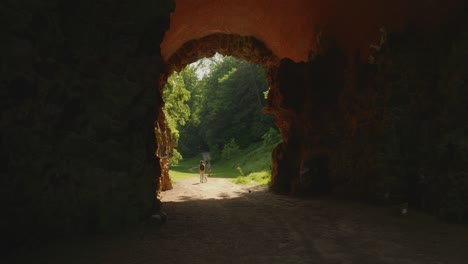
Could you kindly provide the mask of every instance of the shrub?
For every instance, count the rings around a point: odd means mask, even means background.
[[[183,158],[181,154],[176,150],[178,149],[173,148],[172,151],[171,164],[174,165],[178,165],[179,161],[183,160]]]
[[[224,147],[221,154],[223,159],[227,160],[234,156],[240,152],[240,148],[239,147],[235,141],[236,140],[232,138]]]

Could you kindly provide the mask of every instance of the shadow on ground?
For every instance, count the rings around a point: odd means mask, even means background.
[[[298,199],[267,193],[264,188],[237,190],[237,197],[228,191],[220,191],[215,198],[198,198],[192,194],[202,190],[201,185],[191,193],[184,195],[182,190],[174,192],[177,201],[165,200],[164,207],[169,217],[166,224],[160,225],[150,220],[140,226],[117,235],[105,235],[83,238],[67,238],[58,243],[35,250],[4,263],[143,263],[406,263],[464,263],[468,257],[468,227],[437,222],[429,216],[410,211],[407,217],[399,217],[392,208],[375,207],[353,202],[329,199]]]

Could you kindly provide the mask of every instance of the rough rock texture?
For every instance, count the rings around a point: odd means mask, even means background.
[[[296,62],[307,61],[310,50],[319,51],[321,43],[317,43],[317,36],[332,36],[340,48],[346,52],[353,52],[359,48],[363,50],[363,57],[367,56],[368,45],[372,41],[380,26],[384,25],[388,30],[393,32],[403,30],[409,22],[421,28],[437,31],[441,21],[447,19],[447,15],[456,12],[463,0],[434,1],[418,0],[414,1],[400,0],[356,0],[352,1],[334,0],[296,0],[292,1],[272,0],[176,0],[176,10],[171,16],[171,27],[168,31],[161,46],[161,51],[164,59],[168,60],[177,50],[187,42],[214,34],[235,34],[243,36],[253,36],[263,42],[278,58],[289,58]]]
[[[172,150],[176,145],[177,143],[173,137],[170,128],[168,127],[164,112],[162,111],[162,107],[160,107],[155,124],[156,146],[156,155],[159,159],[160,163],[160,174],[156,176],[156,191],[159,196],[161,191],[164,191],[172,189],[172,183],[169,174],[169,170],[170,162],[169,160],[172,156]],[[163,102],[162,106],[165,104]]]
[[[67,1],[29,1],[3,1],[0,5],[0,26],[2,34],[0,61],[0,94],[1,98],[0,139],[1,150],[0,157],[0,197],[2,212],[0,223],[2,250],[28,242],[75,232],[108,232],[138,221],[156,208],[155,191],[160,168],[158,159],[155,155],[155,141],[154,124],[162,98],[154,83],[163,66],[158,47],[169,24],[169,13],[174,7],[172,1],[107,1],[103,0]]]
[[[440,32],[429,35],[421,31],[408,31],[404,33],[389,34],[387,41],[375,55],[376,63],[372,64],[360,60],[360,55],[356,54],[355,59],[347,59],[338,47],[331,47],[327,53],[318,56],[310,63],[294,63],[288,59],[282,61],[275,79],[276,87],[270,94],[267,111],[276,114],[276,123],[282,133],[284,141],[273,151],[273,191],[300,194],[334,193],[340,195],[365,198],[377,203],[392,204],[409,202],[410,206],[422,208],[443,218],[457,221],[468,220],[468,144],[467,94],[468,60],[468,22],[465,17],[459,17],[457,23],[446,25]]]
[[[194,39],[186,43],[171,56],[167,61],[165,74],[161,79],[160,87],[163,87],[168,78],[173,72],[182,70],[185,66],[202,58],[214,56],[216,52],[220,53],[226,56],[231,56],[261,65],[269,74],[269,76],[277,74],[274,72],[279,64],[279,60],[264,44],[264,43],[251,36],[242,36],[235,34],[214,34],[198,39]]]

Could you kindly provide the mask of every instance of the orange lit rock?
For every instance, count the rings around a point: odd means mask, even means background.
[[[317,35],[321,34],[322,38],[330,37],[336,40],[341,48],[349,53],[361,48],[363,56],[367,53],[369,44],[377,38],[379,34],[378,27],[385,26],[388,31],[400,31],[410,23],[425,27],[433,27],[439,25],[440,20],[452,12],[463,1],[458,0],[446,1],[422,1],[388,0],[381,1],[369,0],[344,1],[338,0],[297,0],[293,1],[275,0],[239,0],[235,1],[207,0],[176,0],[176,10],[171,16],[171,27],[166,33],[161,49],[164,60],[170,58],[184,43],[213,34],[236,34],[244,36],[252,36],[265,43],[268,48],[279,58],[289,58],[295,61],[306,61],[310,50],[318,51],[320,44],[317,40]]]

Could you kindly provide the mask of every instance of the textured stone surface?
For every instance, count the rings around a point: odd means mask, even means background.
[[[163,57],[167,60],[183,45],[193,39],[198,39],[213,34],[236,34],[244,36],[252,36],[262,41],[278,58],[289,58],[295,61],[306,61],[310,50],[318,51],[316,37],[321,31],[323,36],[332,36],[340,48],[347,52],[353,52],[358,48],[362,48],[365,54],[368,50],[368,46],[378,33],[378,28],[383,25],[390,31],[400,31],[409,23],[432,30],[439,25],[441,20],[446,19],[447,15],[457,10],[462,0],[438,1],[422,1],[388,0],[379,1],[369,0],[344,1],[340,0],[296,0],[292,1],[276,0],[176,0],[176,10],[171,16],[171,26],[161,46]]]
[[[160,93],[155,87],[155,76],[164,69],[158,46],[169,23],[169,13],[173,8],[171,1],[142,1],[138,3],[123,1],[3,1],[0,6],[2,40],[0,46],[1,109],[0,128],[1,159],[0,198],[2,205],[0,228],[2,235],[1,250],[61,234],[80,232],[108,232],[136,222],[156,209],[155,193],[160,167],[155,152],[154,122],[157,118],[157,108],[162,104]]]
[[[333,193],[339,195],[364,198],[377,203],[391,204],[409,202],[411,207],[418,207],[444,218],[459,221],[468,219],[468,196],[464,193],[468,186],[468,156],[467,139],[468,123],[464,117],[468,114],[466,86],[466,79],[468,75],[466,46],[468,21],[462,17],[457,23],[443,28],[440,32],[428,35],[421,31],[390,34],[387,42],[376,56],[378,64],[370,64],[361,61],[358,54],[355,60],[348,60],[339,49],[331,49],[311,62],[299,64],[288,60],[282,61],[275,79],[276,87],[270,94],[267,111],[277,116],[276,123],[282,133],[284,142],[273,151],[273,191],[301,194]]]
[[[168,127],[164,112],[163,112],[161,107],[159,107],[158,117],[155,123],[156,146],[156,155],[160,162],[160,174],[156,176],[156,191],[159,195],[161,191],[164,191],[172,189],[172,183],[169,174],[169,168],[170,164],[169,160],[172,156],[172,150],[176,145],[177,143],[173,137],[171,131]],[[160,106],[160,104],[157,105]]]

